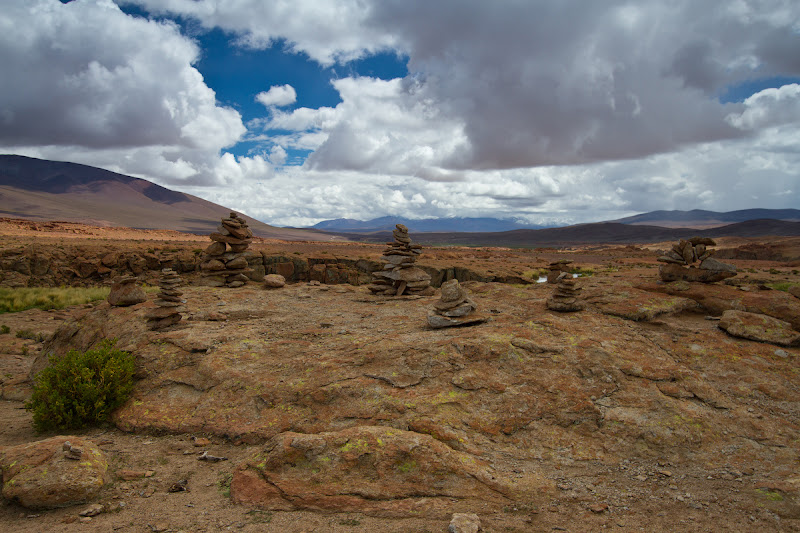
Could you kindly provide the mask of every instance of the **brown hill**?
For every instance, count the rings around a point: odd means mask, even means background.
[[[0,216],[46,221],[51,220],[67,221],[100,226],[122,226],[139,229],[165,229],[193,233],[208,233],[215,230],[219,218],[228,214],[231,209],[194,196],[165,188],[148,181],[89,166],[72,163],[43,160],[16,155],[0,155]],[[331,236],[314,231],[278,228],[245,216],[255,236],[291,240],[331,240]]]

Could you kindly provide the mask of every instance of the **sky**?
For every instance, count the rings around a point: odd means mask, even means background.
[[[530,224],[556,225],[609,220],[659,209],[730,211],[751,208],[800,208],[800,4],[795,0],[624,1],[450,0],[4,0],[0,16],[0,152],[92,165],[144,179],[218,203],[273,225],[301,227],[334,218],[369,219],[387,215],[411,218],[486,217],[514,219]]]

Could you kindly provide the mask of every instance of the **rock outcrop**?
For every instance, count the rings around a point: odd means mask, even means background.
[[[184,294],[178,289],[182,284],[182,279],[172,270],[167,268],[162,270],[162,275],[159,281],[160,291],[154,303],[158,306],[154,309],[150,310],[145,316],[148,322],[148,327],[152,330],[159,330],[175,324],[181,321],[182,317],[180,313],[186,310],[184,305],[186,301],[180,297]]]
[[[138,278],[131,276],[120,276],[112,286],[109,294],[107,298],[108,303],[112,306],[129,306],[144,302],[147,298],[146,294],[143,289],[138,283]]]
[[[85,503],[96,497],[106,482],[108,463],[104,453],[90,441],[75,436],[58,436],[44,440],[0,449],[0,468],[3,482],[2,495],[6,498],[30,509],[49,509]]]
[[[382,270],[373,272],[373,280],[369,288],[373,293],[387,296],[414,295],[432,295],[434,291],[430,284],[431,275],[414,265],[421,253],[421,245],[413,244],[409,236],[407,227],[398,223],[393,233],[394,241],[387,244],[388,248],[384,250],[382,258],[385,264]]]
[[[235,288],[246,284],[249,279],[247,275],[253,273],[244,254],[252,241],[252,232],[244,219],[238,216],[235,212],[231,212],[229,218],[222,218],[217,232],[213,232],[209,236],[213,243],[206,248],[206,258],[200,266],[205,278],[205,284],[210,286]]]
[[[659,274],[662,280],[667,282],[680,281],[711,283],[723,280],[737,275],[736,268],[732,265],[720,262],[711,257],[716,251],[709,247],[717,245],[712,239],[703,237],[694,237],[688,240],[682,239],[663,255],[657,258],[659,262],[666,263],[659,268]],[[692,265],[699,260],[699,268]]]
[[[231,485],[231,495],[234,502],[275,510],[334,510],[338,512],[355,512],[383,516],[425,516],[446,518],[455,510],[466,510],[506,504],[523,491],[521,483],[515,486],[502,479],[486,462],[452,448],[428,435],[381,426],[357,426],[339,431],[310,434],[287,432],[274,436],[255,457],[236,468]],[[546,487],[541,481],[531,492],[529,498]]]
[[[766,315],[735,310],[728,310],[723,313],[718,326],[732,336],[784,346],[800,346],[800,333],[794,331],[789,323]]]
[[[582,289],[577,286],[576,280],[569,275],[559,279],[557,287],[552,296],[546,300],[546,307],[551,310],[561,312],[573,312],[585,309],[585,303],[580,297]]]
[[[434,328],[439,328],[468,325],[481,323],[486,321],[487,317],[473,314],[478,307],[468,296],[457,280],[453,279],[441,285],[441,298],[428,313],[428,324]]]

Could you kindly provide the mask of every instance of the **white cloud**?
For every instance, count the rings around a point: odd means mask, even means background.
[[[777,88],[766,89],[747,98],[744,102],[745,109],[741,113],[728,115],[727,120],[736,127],[745,130],[756,130],[786,124],[795,124],[800,125],[800,84],[790,84]]]
[[[223,3],[216,0],[120,0],[129,3],[135,3],[154,13],[175,14],[194,18],[207,28],[217,27],[238,34],[240,44],[254,48],[265,48],[282,43],[290,52],[303,53],[323,65],[328,66],[338,62],[343,63],[380,51],[395,48],[397,43],[392,33],[373,25],[369,18],[375,7],[367,0],[338,0],[334,2],[320,2],[313,0],[227,0]]]
[[[258,93],[255,98],[257,101],[267,107],[274,106],[284,106],[289,105],[295,102],[297,98],[296,91],[291,85],[286,84],[279,86],[272,86],[268,91]]]

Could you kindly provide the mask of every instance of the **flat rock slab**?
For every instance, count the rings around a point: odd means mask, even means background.
[[[427,320],[429,325],[433,328],[439,328],[456,327],[480,324],[487,321],[488,317],[484,315],[475,314],[459,317],[451,317],[443,316],[431,311],[428,315]]]
[[[800,333],[794,331],[789,323],[761,314],[732,310],[728,310],[723,313],[718,326],[732,336],[784,346],[800,346]]]
[[[702,268],[686,267],[672,263],[667,263],[659,266],[659,274],[662,280],[669,282],[681,280],[691,282],[714,283],[737,275],[736,271],[724,270],[710,270]]]
[[[382,516],[426,516],[446,518],[455,510],[482,509],[488,504],[502,505],[523,494],[533,498],[545,492],[550,483],[538,479],[532,484],[506,481],[484,461],[453,449],[429,435],[380,426],[359,426],[340,431],[311,434],[284,432],[273,438],[255,455],[236,469],[231,486],[231,496],[235,502],[275,510],[311,509],[344,512],[358,512]]]
[[[58,436],[41,441],[0,449],[0,466],[3,481],[2,496],[30,509],[46,509],[62,507],[85,503],[96,497],[105,483],[108,466],[105,454],[93,442],[72,436]],[[66,441],[82,452],[78,459],[66,458],[63,447]]]

